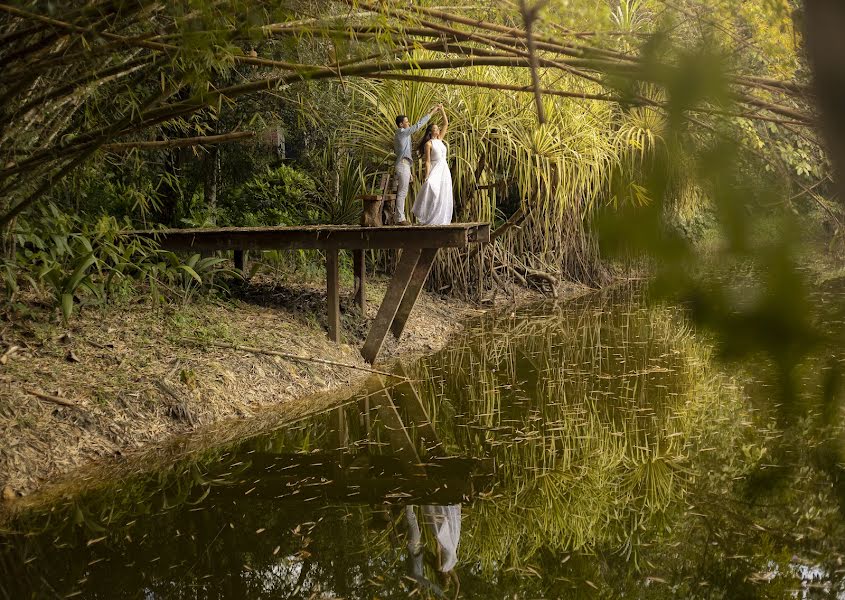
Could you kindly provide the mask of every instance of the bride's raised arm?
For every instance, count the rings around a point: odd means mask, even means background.
[[[448,128],[448,119],[444,108],[442,104],[439,105],[441,114],[443,118],[443,125],[440,132],[440,139],[442,140],[445,136],[447,132]]]

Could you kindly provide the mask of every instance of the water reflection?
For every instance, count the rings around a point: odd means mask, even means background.
[[[763,506],[743,495],[741,483],[754,468],[767,462],[767,442],[780,434],[744,400],[743,388],[714,369],[707,347],[691,333],[679,309],[649,306],[635,290],[621,290],[560,305],[549,305],[478,321],[447,349],[408,366],[399,380],[374,379],[344,406],[230,448],[210,450],[206,456],[149,477],[134,477],[19,520],[0,548],[0,598],[47,597],[124,598],[222,598],[589,597],[781,597],[796,588],[817,594],[801,577],[824,577],[825,595],[841,591],[842,518],[829,492],[808,479]]]

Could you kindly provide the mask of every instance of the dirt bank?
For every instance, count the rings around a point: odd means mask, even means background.
[[[166,441],[186,437],[218,436],[239,431],[238,423],[254,423],[270,412],[267,423],[277,423],[328,407],[338,396],[313,394],[348,387],[369,377],[367,371],[219,347],[223,345],[246,346],[323,359],[367,369],[358,351],[387,284],[375,281],[368,291],[369,301],[366,320],[356,313],[349,297],[342,298],[344,344],[332,344],[325,335],[325,293],[319,286],[283,284],[268,277],[257,277],[228,301],[212,300],[178,306],[153,307],[147,304],[84,310],[65,328],[46,310],[4,322],[0,339],[0,486],[8,502],[31,493],[44,484],[92,463],[123,462],[146,451],[171,452]],[[393,359],[437,350],[469,319],[484,312],[468,303],[423,292],[400,341],[387,339],[376,367],[386,368]]]

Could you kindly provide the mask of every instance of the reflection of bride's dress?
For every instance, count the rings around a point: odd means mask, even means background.
[[[453,195],[451,174],[446,159],[446,147],[443,141],[438,139],[431,139],[431,169],[429,175],[423,183],[413,206],[413,212],[419,224],[424,225],[445,225],[451,223],[453,208]]]
[[[426,505],[422,506],[423,517],[426,524],[435,536],[440,550],[440,561],[439,570],[444,573],[453,570],[457,563],[457,550],[459,542],[461,526],[461,504],[452,505]],[[404,507],[408,526],[408,550],[413,558],[415,575],[422,576],[422,542],[420,529],[412,505]]]

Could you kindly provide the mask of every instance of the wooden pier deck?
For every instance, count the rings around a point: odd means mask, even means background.
[[[439,248],[458,248],[477,243],[487,243],[490,239],[490,226],[486,223],[456,223],[443,226],[390,226],[372,227],[350,226],[323,226],[173,229],[150,231],[133,231],[131,235],[156,239],[163,248],[174,251],[234,251],[235,267],[245,270],[245,251],[308,249],[325,250],[326,256],[328,330],[330,339],[339,343],[341,333],[338,266],[339,250],[351,250],[353,254],[356,302],[363,313],[366,307],[366,276],[364,251],[368,249],[402,249],[401,256],[361,352],[367,362],[374,364],[388,331],[399,338],[427,277]]]

